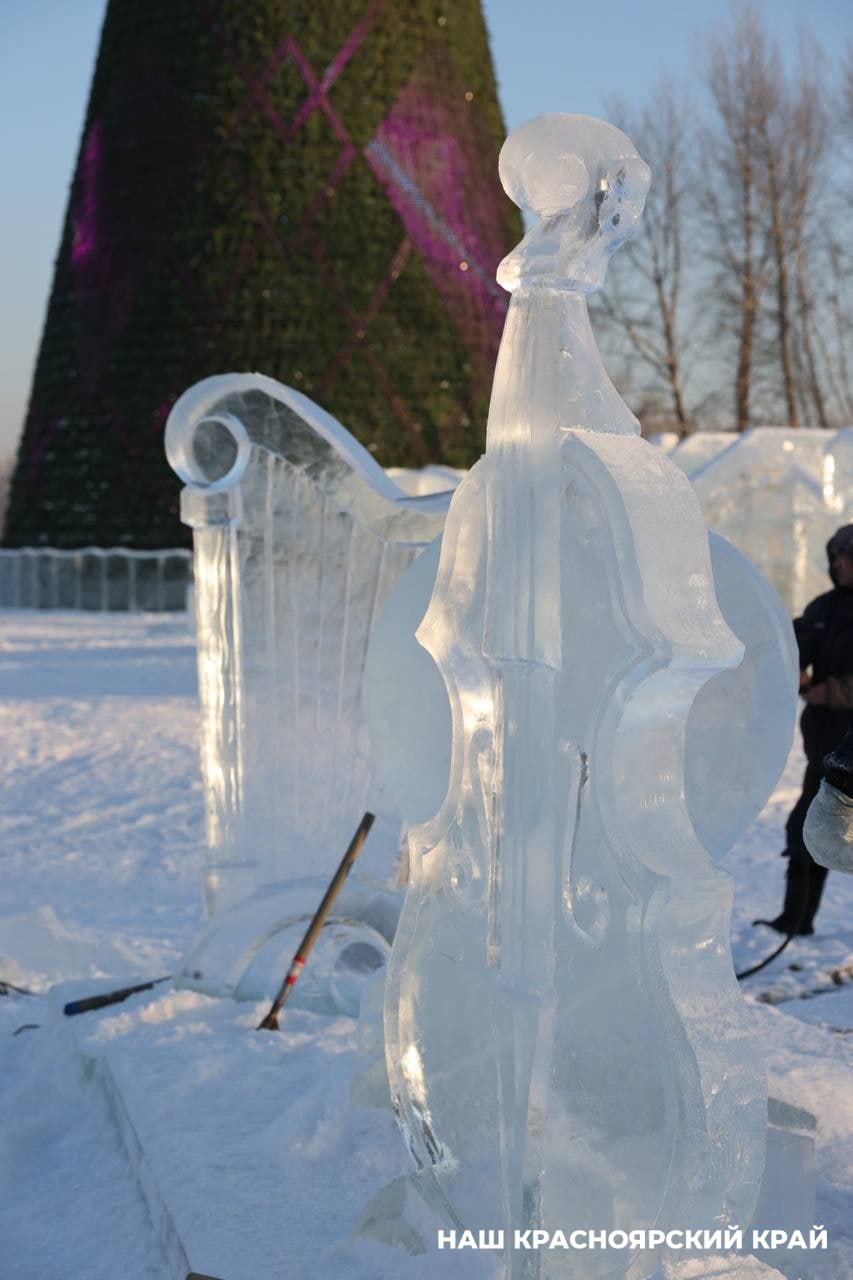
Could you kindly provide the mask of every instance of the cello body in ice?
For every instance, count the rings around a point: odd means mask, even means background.
[[[449,1225],[506,1230],[505,1275],[640,1280],[659,1265],[654,1248],[512,1250],[515,1229],[614,1231],[716,1227],[750,1220],[763,1170],[767,1083],[733,974],[728,937],[730,886],[694,830],[685,802],[684,731],[695,698],[717,673],[738,666],[743,649],[722,618],[714,592],[706,529],[688,481],[663,453],[640,439],[637,423],[607,377],[589,325],[585,295],[602,284],[609,256],[637,228],[649,180],[648,170],[624,134],[598,120],[556,114],[514,130],[501,153],[501,177],[510,196],[541,218],[501,267],[497,279],[513,293],[495,375],[485,455],[459,486],[450,505],[434,592],[417,637],[441,671],[452,712],[452,744],[447,793],[435,816],[410,832],[411,882],[392,951],[386,999],[386,1042],[392,1094],[412,1151]]]

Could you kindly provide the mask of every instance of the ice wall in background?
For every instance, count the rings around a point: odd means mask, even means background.
[[[378,817],[359,864],[360,873],[389,878],[398,851],[401,821],[394,804],[377,780],[361,709],[362,674],[370,633],[383,601],[419,548],[441,530],[448,495],[407,497],[339,423],[303,395],[257,374],[229,374],[204,380],[184,393],[170,413],[166,434],[168,460],[184,482],[181,518],[193,528],[202,754],[209,852],[204,891],[208,914],[217,913],[272,882],[307,875],[332,875],[364,810],[370,808]]]
[[[666,453],[670,453],[677,447],[680,442],[679,434],[675,431],[664,431],[649,436],[649,442],[661,449]]]
[[[849,426],[841,429],[833,435],[826,448],[823,467],[823,488],[824,498],[836,517],[839,525],[850,522],[853,518],[853,427]]]
[[[687,436],[670,451],[669,456],[689,478],[696,471],[720,453],[729,448],[736,438],[731,432],[715,431],[698,431]]]
[[[191,553],[181,548],[142,550],[119,547],[92,547],[69,549],[45,547],[0,548],[0,608],[149,612],[184,611],[187,607],[187,593],[191,583]]]
[[[730,447],[690,474],[707,524],[733,541],[764,573],[793,615],[799,615],[809,601],[829,588],[826,567],[825,543],[841,520],[827,482],[827,460],[838,437],[820,429],[759,427],[735,437]]]
[[[466,473],[466,471],[442,465],[433,464],[420,469],[414,469],[394,467],[386,469],[386,473],[402,492],[410,496],[422,496],[433,493],[448,492],[455,488]]]

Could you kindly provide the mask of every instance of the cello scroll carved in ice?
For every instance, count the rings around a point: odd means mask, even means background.
[[[650,174],[627,137],[588,117],[556,115],[535,120],[512,133],[501,154],[501,179],[512,198],[539,213],[540,221],[501,265],[498,279],[513,293],[494,381],[485,455],[456,490],[447,519],[435,587],[417,636],[442,673],[451,707],[452,737],[448,789],[436,815],[411,831],[412,879],[392,951],[386,1002],[387,1053],[392,1092],[414,1157],[431,1178],[435,1197],[452,1223],[526,1230],[668,1228],[749,1222],[763,1169],[766,1093],[763,1066],[732,973],[728,933],[729,884],[694,831],[685,800],[684,729],[696,695],[720,672],[738,666],[743,648],[725,624],[715,597],[706,530],[689,483],[662,453],[640,439],[635,421],[606,376],[587,317],[586,294],[602,284],[609,255],[633,233],[641,215]],[[659,1263],[653,1251],[550,1251],[531,1257],[508,1247],[504,1275],[601,1279],[649,1277]]]

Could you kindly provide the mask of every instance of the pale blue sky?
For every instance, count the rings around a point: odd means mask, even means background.
[[[14,449],[23,420],[79,138],[106,0],[0,0],[0,172],[4,176],[0,206],[0,459]],[[591,3],[587,0],[484,0],[505,117],[509,127],[547,110],[564,110],[603,115],[604,100],[616,92],[640,106],[663,72],[694,78],[703,32],[727,14],[729,0],[625,0]],[[835,52],[853,34],[853,4],[848,0],[765,0],[766,24],[788,50],[794,47],[799,27],[811,31],[828,50]]]

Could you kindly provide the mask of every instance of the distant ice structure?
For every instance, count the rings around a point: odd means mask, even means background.
[[[650,443],[660,448],[666,453],[670,453],[678,446],[680,439],[679,433],[673,431],[665,431],[652,435],[649,439]]]
[[[839,522],[825,482],[826,459],[835,437],[822,429],[758,427],[735,437],[729,448],[689,474],[708,526],[721,532],[745,552],[764,573],[794,616],[800,613],[810,600],[827,589],[825,543]]]
[[[824,499],[837,518],[837,523],[841,524],[849,521],[853,515],[853,427],[844,427],[833,435],[827,446],[824,458],[822,479]]]
[[[193,528],[203,776],[209,853],[204,886],[207,915],[214,915],[272,884],[302,876],[331,876],[366,808],[378,816],[354,874],[389,879],[399,849],[401,815],[376,777],[361,707],[362,673],[371,630],[386,597],[419,549],[441,531],[448,495],[406,496],[346,430],[305,396],[258,374],[230,374],[206,379],[184,393],[172,409],[165,434],[168,459],[184,483],[181,518]]]
[[[467,472],[447,466],[433,464],[418,470],[403,468],[388,468],[386,473],[402,492],[410,496],[421,496],[434,493],[447,493],[455,488]]]
[[[0,608],[102,611],[159,612],[185,611],[191,580],[191,554],[184,548],[145,550],[120,547],[91,547],[69,549],[49,547],[0,548]]]
[[[767,1097],[763,1064],[732,971],[728,934],[729,884],[699,840],[689,812],[684,744],[692,710],[705,693],[708,760],[729,750],[729,727],[715,695],[732,711],[722,674],[736,670],[745,650],[723,619],[715,594],[705,526],[690,484],[665,455],[638,438],[638,425],[607,377],[589,325],[585,294],[601,286],[609,256],[634,232],[642,211],[650,173],[628,139],[615,128],[587,117],[552,114],[514,130],[501,152],[501,179],[512,198],[541,218],[498,270],[512,296],[490,404],[486,454],[456,489],[448,514],[432,598],[417,635],[441,672],[452,727],[446,786],[434,781],[436,809],[410,831],[411,882],[392,950],[386,996],[386,1049],[392,1094],[424,1185],[452,1225],[553,1231],[581,1222],[586,1230],[698,1227],[751,1221],[764,1168]],[[640,1280],[658,1269],[658,1251],[630,1249],[540,1254],[536,1274],[548,1280]],[[529,1257],[508,1247],[504,1275],[529,1276]],[[376,738],[395,733],[387,694]],[[400,805],[424,801],[415,782]],[[719,820],[712,833],[720,846],[731,837]],[[438,693],[423,717],[442,719]],[[780,736],[790,735],[791,687]],[[755,581],[734,592],[735,612]]]
[[[731,446],[738,439],[734,433],[721,431],[696,431],[685,437],[670,453],[671,458],[689,478],[700,468]]]

